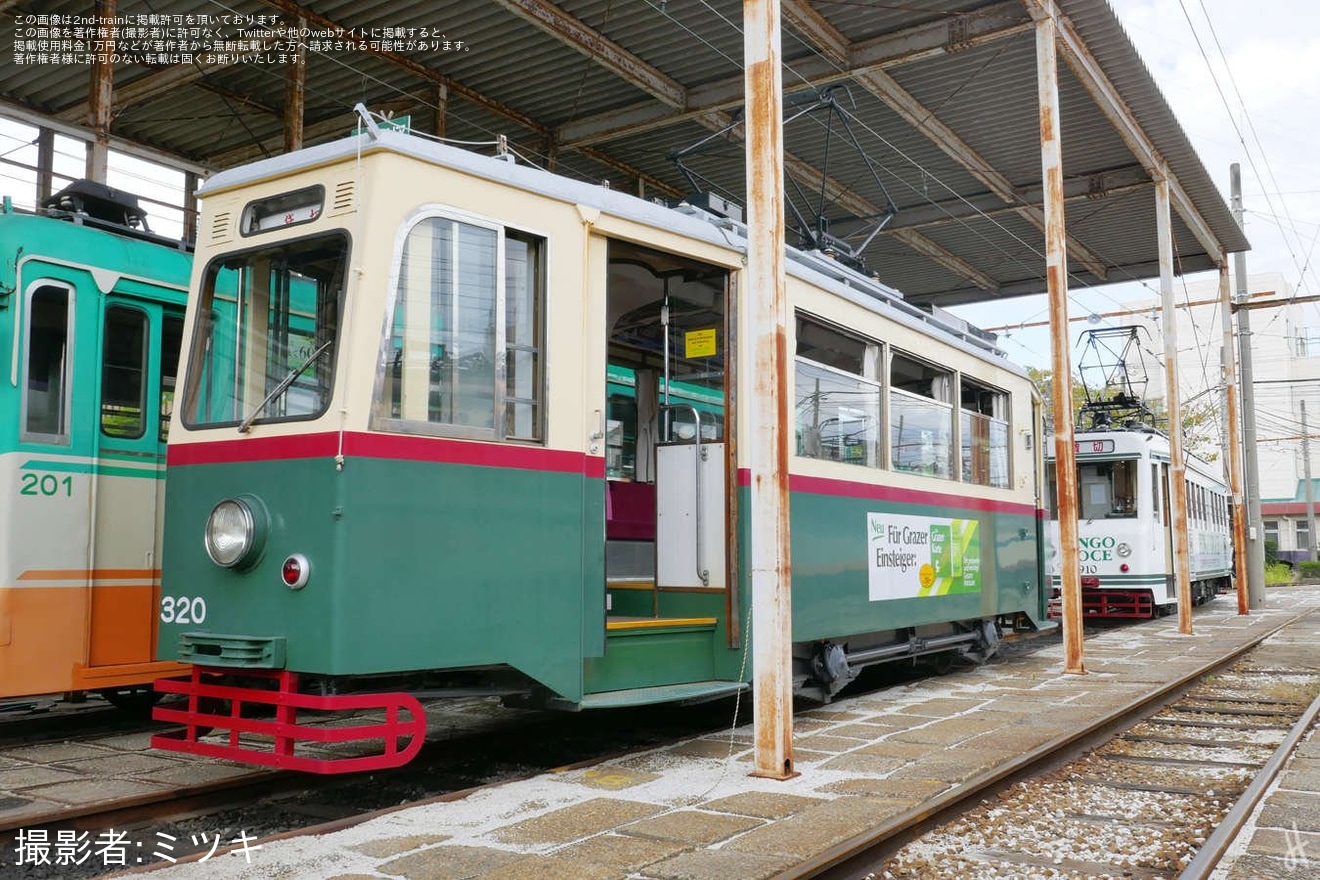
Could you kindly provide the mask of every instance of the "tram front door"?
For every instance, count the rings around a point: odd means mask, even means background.
[[[607,322],[609,327],[606,447],[608,489],[606,570],[611,585],[644,580],[653,591],[654,615],[662,615],[662,593],[724,592],[730,576],[726,548],[730,522],[729,474],[734,472],[724,431],[730,406],[726,385],[728,271],[722,268],[620,242],[610,242]]]

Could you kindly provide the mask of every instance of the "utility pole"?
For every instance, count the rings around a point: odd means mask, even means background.
[[[1241,252],[1234,255],[1238,308],[1237,312],[1242,400],[1242,434],[1248,540],[1246,549],[1249,603],[1251,608],[1263,608],[1265,604],[1264,571],[1264,537],[1261,510],[1259,468],[1256,450],[1256,425],[1253,384],[1252,339],[1250,325],[1250,308],[1241,307],[1248,299],[1245,253]],[[1234,162],[1230,167],[1232,212],[1236,222],[1242,228],[1243,218],[1240,165]]]
[[[1245,522],[1246,510],[1243,492],[1242,448],[1240,440],[1240,424],[1238,416],[1238,374],[1234,348],[1229,270],[1227,254],[1221,253],[1219,264],[1219,287],[1221,307],[1223,339],[1221,353],[1225,388],[1226,426],[1225,448],[1228,460],[1228,474],[1232,498],[1232,546],[1237,548],[1234,559],[1235,590],[1239,615],[1249,614],[1248,582],[1246,557],[1247,533]]]
[[[1302,450],[1304,469],[1305,493],[1308,529],[1308,559],[1312,562],[1316,561],[1316,521],[1309,446],[1309,434],[1307,423],[1305,400],[1300,400],[1300,415],[1302,439]]]

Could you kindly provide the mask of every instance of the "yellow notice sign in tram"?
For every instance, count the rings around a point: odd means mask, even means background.
[[[713,328],[703,329],[685,332],[685,358],[711,357],[717,355],[717,330]]]

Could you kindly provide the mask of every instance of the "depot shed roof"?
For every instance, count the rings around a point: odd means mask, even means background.
[[[561,173],[656,198],[682,198],[696,186],[736,203],[743,202],[741,1],[727,0],[117,0],[121,26],[162,26],[163,33],[120,40],[113,75],[111,145],[143,148],[204,173],[283,152],[287,117],[298,105],[279,28],[303,28],[303,144],[333,140],[353,130],[353,104],[411,119],[413,129],[484,144],[503,136],[518,155]],[[1045,291],[1035,18],[1050,13],[1048,0],[952,0],[900,3],[782,0],[786,157],[791,229],[804,222],[856,252],[869,271],[913,301],[947,306]],[[1224,254],[1249,248],[1222,196],[1106,1],[1058,0],[1060,106],[1071,288],[1158,275],[1154,179],[1167,175],[1172,190],[1175,272],[1211,269]],[[91,129],[90,66],[84,63],[21,63],[23,31],[55,16],[84,17],[97,13],[92,0],[0,0],[0,14],[19,27],[15,49],[0,58],[0,112],[83,136]],[[276,25],[257,51],[241,41],[264,26]]]

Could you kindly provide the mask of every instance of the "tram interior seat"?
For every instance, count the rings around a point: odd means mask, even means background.
[[[623,481],[608,481],[606,536],[608,540],[631,540],[654,541],[656,536],[656,487],[654,483]]]
[[[607,481],[606,508],[606,534],[605,561],[607,581],[655,582],[656,488],[654,483],[623,481]]]

